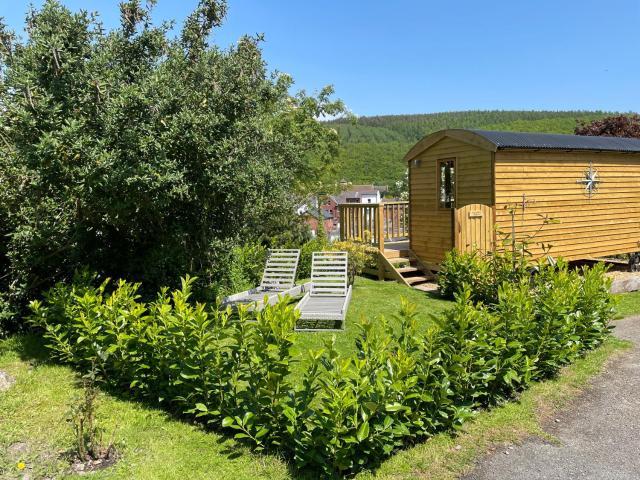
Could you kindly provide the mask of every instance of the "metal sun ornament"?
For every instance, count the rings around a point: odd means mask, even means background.
[[[585,192],[588,196],[590,198],[597,192],[598,185],[601,181],[596,170],[594,170],[592,165],[590,162],[589,169],[584,172],[583,178],[576,181],[576,183],[583,184],[585,189]]]

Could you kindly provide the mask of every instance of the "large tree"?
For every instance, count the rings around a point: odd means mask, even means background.
[[[141,280],[152,286],[173,283],[180,274],[191,273],[216,279],[230,246],[244,238],[254,238],[284,230],[291,221],[295,192],[303,190],[307,179],[317,178],[316,165],[326,165],[337,150],[337,132],[318,124],[317,118],[342,112],[342,103],[332,101],[329,87],[315,97],[289,93],[293,81],[287,74],[270,73],[261,55],[260,38],[243,36],[235,46],[223,49],[207,42],[226,15],[224,0],[201,0],[176,37],[171,36],[172,23],[152,24],[150,7],[143,7],[140,0],[129,0],[120,5],[121,26],[106,32],[95,13],[72,12],[55,0],[47,0],[42,8],[28,13],[24,42],[0,24],[0,235],[0,289],[16,303],[85,265],[102,274]]]
[[[636,138],[640,138],[640,116],[636,114],[631,115],[619,115],[607,117],[599,120],[595,120],[589,123],[579,122],[575,129],[575,134],[579,135],[596,136],[631,137]]]

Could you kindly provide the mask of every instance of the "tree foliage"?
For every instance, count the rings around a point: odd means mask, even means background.
[[[288,93],[294,81],[287,75],[269,72],[261,54],[260,38],[244,36],[233,46],[224,50],[206,41],[223,21],[227,4],[222,0],[202,0],[175,38],[169,35],[172,23],[154,24],[151,17],[153,2],[144,7],[140,0],[130,0],[120,4],[121,26],[106,32],[96,14],[70,11],[55,0],[47,0],[41,9],[29,12],[24,42],[0,25],[0,233],[3,239],[0,248],[0,290],[9,291],[13,304],[55,281],[69,277],[82,264],[104,274],[144,281],[152,287],[174,283],[181,273],[196,273],[211,282],[224,271],[224,259],[238,239],[286,231],[294,221],[294,193],[305,189],[306,180],[318,175],[315,165],[328,164],[337,151],[337,132],[322,125],[315,118],[342,112],[342,104],[331,100],[332,88],[326,87],[315,98],[302,92],[293,96]]]
[[[589,121],[602,118],[611,113],[596,111],[535,111],[497,110],[445,112],[426,114],[395,115],[359,117],[355,122],[349,119],[337,119],[329,123],[337,129],[344,143],[372,143],[405,142],[413,144],[429,133],[448,128],[470,128],[533,131],[552,133],[571,133],[575,127],[576,120]]]
[[[625,137],[640,138],[640,116],[636,114],[631,115],[622,115],[610,116],[599,120],[595,120],[591,122],[580,122],[575,130],[576,135],[599,136]]]

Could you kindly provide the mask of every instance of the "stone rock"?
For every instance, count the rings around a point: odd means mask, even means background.
[[[610,293],[623,293],[635,291],[640,290],[640,276],[633,275],[614,279],[611,286]]]
[[[28,451],[28,447],[27,443],[23,442],[18,442],[9,446],[8,451],[9,454],[13,457],[18,457],[27,452]]]
[[[0,392],[6,391],[15,383],[15,379],[5,372],[1,370],[0,371]]]

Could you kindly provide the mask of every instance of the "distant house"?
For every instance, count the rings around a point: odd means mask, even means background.
[[[319,207],[326,219],[327,218],[331,218],[331,229],[324,228],[330,239],[337,238],[339,235],[339,210],[337,200],[332,196],[328,196],[325,200]]]
[[[321,223],[325,232],[329,239],[337,238],[338,230],[337,230],[333,220],[332,214],[325,210],[321,209],[309,208],[302,214],[306,222],[310,229],[312,237],[316,237],[318,234],[318,230]]]
[[[338,195],[334,197],[338,205],[346,203],[380,203],[384,195],[388,190],[388,186],[364,185],[349,185],[348,188]]]
[[[340,220],[339,206],[342,204],[351,204],[355,203],[372,204],[382,203],[384,194],[388,191],[388,186],[364,185],[355,185],[349,184],[343,180],[340,185],[346,189],[337,195],[330,195],[325,197],[323,201],[319,201],[318,197],[314,196],[309,197],[297,207],[297,211],[298,215],[304,216],[313,236],[317,235],[318,226],[320,221],[323,221],[324,230],[329,239],[332,240],[339,238]]]
[[[318,228],[321,221],[326,234],[330,240],[338,238],[339,234],[338,206],[334,198],[329,196],[321,204],[317,196],[310,196],[296,207],[296,213],[303,217],[309,228],[314,238],[318,233]]]

